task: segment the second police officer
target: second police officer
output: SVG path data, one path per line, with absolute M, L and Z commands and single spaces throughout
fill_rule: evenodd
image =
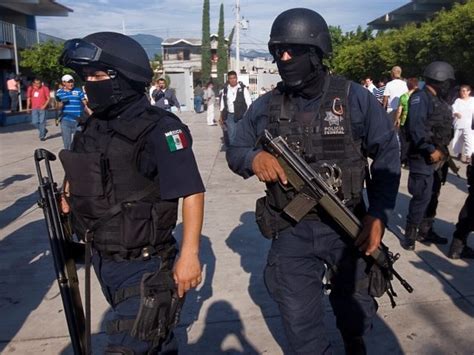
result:
M 467 240 L 470 232 L 474 231 L 474 152 L 471 156 L 471 160 L 470 164 L 467 168 L 467 173 L 468 195 L 464 204 L 459 214 L 458 220 L 453 236 L 452 242 L 447 256 L 452 259 L 457 259 L 461 258 L 474 259 L 474 249 L 467 245 Z M 474 126 L 474 116 L 473 118 L 473 128 Z
M 407 217 L 405 236 L 403 243 L 404 248 L 408 250 L 414 250 L 416 240 L 427 243 L 446 244 L 448 239 L 438 236 L 432 229 L 438 203 L 438 199 L 442 185 L 446 177 L 448 166 L 446 162 L 449 155 L 448 146 L 453 136 L 452 123 L 452 113 L 451 106 L 445 101 L 451 89 L 455 79 L 454 70 L 450 64 L 440 61 L 434 61 L 426 67 L 423 74 L 426 84 L 423 90 L 415 91 L 410 97 L 407 121 L 407 139 L 409 143 L 408 161 L 409 167 L 408 190 L 412 197 L 410 201 Z
M 269 293 L 279 306 L 286 335 L 292 352 L 300 354 L 324 354 L 332 350 L 324 324 L 323 279 L 326 265 L 332 271 L 330 300 L 348 354 L 362 354 L 366 352 L 363 337 L 371 327 L 377 308 L 376 302 L 368 290 L 367 264 L 362 255 L 372 253 L 380 244 L 390 210 L 394 208 L 400 178 L 399 145 L 392 125 L 383 109 L 374 96 L 357 84 L 329 74 L 322 62 L 323 58 L 331 53 L 330 34 L 325 20 L 316 12 L 306 8 L 293 8 L 282 13 L 273 21 L 268 46 L 278 67 L 282 80 L 274 90 L 260 97 L 249 109 L 243 119 L 237 124 L 235 138 L 227 152 L 228 164 L 233 171 L 246 179 L 254 175 L 267 185 L 267 197 L 257 203 L 257 221 L 262 232 L 266 237 L 273 238 L 265 270 L 265 280 Z M 257 141 L 267 128 L 272 135 L 284 137 L 292 149 L 303 157 L 316 171 L 325 163 L 338 165 L 342 171 L 342 191 L 345 204 L 363 220 L 363 230 L 356 243 L 361 252 L 347 241 L 344 234 L 324 212 L 316 207 L 299 224 L 291 223 L 282 210 L 290 200 L 292 191 L 286 191 L 287 177 L 275 157 L 259 148 Z M 367 182 L 369 205 L 366 210 L 362 195 L 364 181 Z M 367 157 L 373 158 L 369 178 Z
M 108 338 L 105 354 L 136 354 L 177 353 L 176 341 L 171 331 L 175 316 L 171 305 L 178 307 L 176 293 L 182 299 L 184 293 L 201 282 L 201 270 L 198 252 L 203 213 L 204 188 L 191 147 L 192 141 L 188 128 L 173 114 L 152 106 L 145 95 L 145 88 L 152 78 L 152 72 L 146 52 L 136 41 L 124 35 L 110 32 L 100 32 L 78 39 L 67 41 L 61 58 L 62 64 L 74 70 L 84 80 L 90 106 L 94 113 L 74 139 L 72 151 L 62 151 L 60 155 L 69 187 L 65 189 L 73 215 L 79 229 L 95 229 L 92 235 L 92 262 L 103 292 L 112 309 L 112 317 L 106 323 Z M 172 232 L 177 222 L 178 198 L 182 198 L 183 238 L 179 257 L 175 263 L 176 245 Z

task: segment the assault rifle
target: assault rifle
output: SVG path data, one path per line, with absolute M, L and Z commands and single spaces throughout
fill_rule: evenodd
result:
M 460 169 L 455 163 L 453 159 L 450 155 L 448 155 L 446 163 L 448 164 L 448 168 L 459 178 L 461 178 L 460 174 L 459 176 L 459 171 Z
M 313 170 L 299 155 L 292 151 L 284 139 L 280 136 L 274 138 L 266 129 L 264 135 L 260 138 L 260 142 L 263 146 L 265 150 L 275 156 L 287 175 L 288 180 L 290 184 L 298 193 L 284 209 L 284 212 L 297 223 L 312 209 L 319 204 L 344 231 L 354 240 L 358 237 L 362 229 L 362 224 L 358 218 L 351 212 L 337 196 L 332 186 L 327 183 L 323 176 Z M 413 292 L 413 288 L 393 267 L 394 262 L 399 258 L 399 254 L 393 255 L 385 245 L 381 244 L 381 246 L 370 255 L 375 262 L 384 272 L 389 277 L 388 282 L 394 277 L 398 279 L 401 284 L 409 293 Z M 391 296 L 392 306 L 395 305 Z M 397 295 L 391 289 L 393 296 Z
M 56 160 L 56 156 L 47 150 L 43 149 L 36 149 L 34 153 L 34 157 L 37 174 L 39 182 L 39 193 L 40 197 L 38 204 L 43 210 L 48 232 L 49 240 L 57 279 L 73 350 L 76 355 L 89 354 L 90 344 L 86 332 L 86 325 L 85 316 L 82 304 L 75 260 L 75 254 L 84 252 L 84 245 L 73 241 L 72 236 L 72 231 L 67 222 L 67 218 L 59 213 L 58 202 L 60 194 L 56 184 L 53 179 L 50 162 Z M 40 163 L 43 161 L 46 169 L 46 175 L 43 174 Z

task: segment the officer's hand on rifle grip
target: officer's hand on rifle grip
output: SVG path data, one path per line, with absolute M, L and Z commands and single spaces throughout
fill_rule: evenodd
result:
M 430 160 L 432 163 L 436 163 L 442 160 L 444 156 L 444 155 L 440 150 L 436 149 L 433 153 L 430 154 Z
M 68 214 L 70 211 L 70 207 L 68 202 L 67 199 L 69 196 L 69 183 L 68 181 L 64 181 L 62 194 L 61 192 L 60 196 L 59 205 L 60 211 L 64 214 Z
M 356 238 L 355 244 L 361 252 L 365 252 L 365 255 L 369 255 L 375 251 L 379 247 L 384 233 L 385 227 L 383 223 L 380 219 L 373 217 L 369 215 L 366 215 L 363 220 L 363 227 L 361 232 L 357 239 Z
M 287 178 L 285 173 L 283 169 L 276 158 L 268 152 L 262 151 L 256 155 L 252 163 L 252 169 L 255 175 L 263 182 L 277 182 L 279 179 L 282 184 L 287 185 Z

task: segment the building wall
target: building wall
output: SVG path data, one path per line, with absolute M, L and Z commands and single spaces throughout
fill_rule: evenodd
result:
M 0 20 L 6 22 L 17 25 L 25 27 L 31 29 L 36 30 L 36 24 L 35 17 L 23 14 L 17 12 L 4 7 L 0 6 Z
M 180 103 L 183 107 L 182 108 L 183 111 L 188 111 L 193 109 L 193 76 L 190 70 L 179 72 L 166 72 L 166 74 L 170 80 L 170 88 L 174 89 L 177 98 Z

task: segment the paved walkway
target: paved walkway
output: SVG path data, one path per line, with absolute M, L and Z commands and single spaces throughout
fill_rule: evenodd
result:
M 263 194 L 263 185 L 254 178 L 245 181 L 229 171 L 220 142 L 221 133 L 218 127 L 207 127 L 204 114 L 186 112 L 181 115 L 193 132 L 195 152 L 207 190 L 205 222 L 203 230 L 201 256 L 205 278 L 199 289 L 189 293 L 177 334 L 181 343 L 181 354 L 282 354 L 285 343 L 277 307 L 269 298 L 263 283 L 262 273 L 269 242 L 260 236 L 254 221 L 255 199 Z M 0 128 L 0 353 L 11 354 L 71 354 L 71 350 L 62 306 L 54 273 L 42 212 L 37 206 L 37 182 L 32 155 L 35 148 L 44 147 L 56 153 L 63 147 L 58 127 L 48 121 L 49 137 L 44 143 L 38 140 L 36 130 L 26 124 Z M 379 299 L 380 308 L 371 335 L 367 338 L 370 354 L 474 354 L 474 262 L 453 261 L 446 258 L 447 246 L 418 246 L 415 253 L 405 252 L 392 232 L 388 232 L 384 239 L 393 251 L 400 252 L 402 256 L 397 265 L 399 272 L 408 279 L 415 289 L 413 294 L 406 293 L 398 284 L 394 284 L 398 292 L 397 307 L 392 309 L 386 296 Z M 441 235 L 451 236 L 458 213 L 466 197 L 465 181 L 451 175 L 441 194 L 438 217 L 435 224 L 436 229 Z M 100 353 L 104 345 L 103 321 L 108 307 L 94 278 L 93 283 L 93 339 L 94 353 Z M 404 170 L 396 210 L 393 214 L 390 225 L 397 235 L 401 235 L 409 198 L 406 186 L 407 174 Z M 327 304 L 326 318 L 336 354 L 343 354 L 341 340 L 336 329 L 329 304 Z M 63 174 L 59 163 L 54 163 L 53 168 L 56 181 L 62 181 Z M 177 225 L 176 236 L 180 235 L 181 225 Z M 79 270 L 82 281 L 83 270 Z M 472 237 L 469 245 L 474 246 Z

